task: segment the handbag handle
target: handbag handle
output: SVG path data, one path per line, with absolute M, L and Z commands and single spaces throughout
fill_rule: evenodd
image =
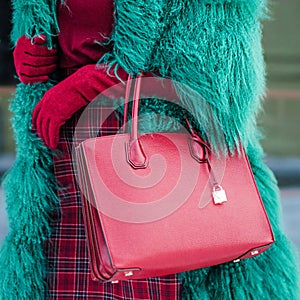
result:
M 134 92 L 133 96 L 132 115 L 132 121 L 131 125 L 130 138 L 126 146 L 127 160 L 130 165 L 135 169 L 146 168 L 148 164 L 148 160 L 144 152 L 140 142 L 138 138 L 138 116 L 140 96 L 141 84 L 142 79 L 142 75 L 138 75 L 135 80 Z M 127 122 L 127 117 L 128 105 L 130 93 L 132 82 L 132 78 L 129 74 L 127 83 L 124 104 L 124 127 Z
M 133 168 L 137 169 L 146 168 L 148 164 L 148 159 L 143 149 L 138 136 L 138 119 L 140 96 L 142 77 L 142 75 L 138 75 L 135 80 L 135 84 L 133 97 L 132 114 L 132 121 L 129 141 L 126 144 L 127 161 Z M 213 187 L 212 196 L 215 204 L 222 204 L 227 201 L 227 199 L 225 191 L 217 180 L 210 159 L 208 155 L 208 151 L 211 151 L 209 145 L 203 141 L 193 129 L 187 117 L 185 120 L 190 133 L 189 140 L 188 138 L 191 156 L 199 163 L 207 163 L 210 173 L 210 180 Z M 124 108 L 124 120 L 127 124 L 127 111 L 132 81 L 131 77 L 129 74 L 126 90 Z
M 130 138 L 126 146 L 127 158 L 128 163 L 134 168 L 146 168 L 148 164 L 148 159 L 143 149 L 138 137 L 138 121 L 139 107 L 142 78 L 142 75 L 137 75 L 135 82 L 133 97 L 132 114 L 132 121 L 131 125 Z M 202 140 L 196 133 L 193 129 L 187 117 L 185 120 L 190 133 L 189 146 L 190 144 L 190 150 L 192 157 L 201 163 L 205 162 L 209 162 L 208 159 L 207 150 L 210 151 L 209 145 Z M 124 129 L 127 122 L 128 106 L 130 94 L 132 83 L 132 78 L 129 74 L 127 82 L 124 103 Z

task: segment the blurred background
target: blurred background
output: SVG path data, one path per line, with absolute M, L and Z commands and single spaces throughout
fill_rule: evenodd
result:
M 273 0 L 270 6 L 270 19 L 264 23 L 263 43 L 265 51 L 265 59 L 267 67 L 267 75 L 268 89 L 267 98 L 264 104 L 264 111 L 259 118 L 259 122 L 265 137 L 262 143 L 267 155 L 266 162 L 274 172 L 278 180 L 281 190 L 284 221 L 286 232 L 300 250 L 300 35 L 299 31 L 300 25 L 300 0 Z M 15 82 L 11 48 L 9 38 L 10 26 L 10 0 L 0 0 L 0 18 L 1 22 L 0 31 L 0 178 L 11 165 L 14 160 L 14 146 L 13 134 L 9 123 L 10 115 L 8 108 L 10 98 L 14 91 Z M 8 230 L 3 189 L 0 188 L 0 245 Z

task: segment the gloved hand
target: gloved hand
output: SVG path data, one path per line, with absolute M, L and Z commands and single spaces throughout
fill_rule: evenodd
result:
M 118 84 L 114 89 L 113 90 L 113 97 L 122 97 L 125 93 L 125 84 L 119 84 L 121 82 L 115 76 L 111 77 L 107 75 L 105 69 L 96 69 L 94 65 L 87 65 L 76 71 L 76 72 L 47 91 L 41 100 L 34 109 L 32 120 L 34 130 L 36 130 L 38 135 L 50 149 L 55 149 L 58 144 L 60 127 L 76 112 L 81 108 L 85 106 L 98 95 L 108 88 Z M 123 81 L 126 81 L 128 75 L 124 70 L 119 69 L 118 74 Z M 111 95 L 105 95 L 109 97 Z
M 14 62 L 17 74 L 19 77 L 20 81 L 26 84 L 31 84 L 39 82 L 45 82 L 49 79 L 49 75 L 56 71 L 57 66 L 58 56 L 57 49 L 49 49 L 44 45 L 46 42 L 46 37 L 43 35 L 36 36 L 33 41 L 25 36 L 20 37 L 13 52 Z

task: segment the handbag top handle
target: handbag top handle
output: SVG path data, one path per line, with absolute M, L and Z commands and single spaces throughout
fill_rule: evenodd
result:
M 127 128 L 128 106 L 132 83 L 133 80 L 134 82 L 133 103 L 132 108 L 132 120 L 131 125 L 130 136 L 127 146 L 126 144 L 127 152 L 127 159 L 129 164 L 134 168 L 147 168 L 148 160 L 144 152 L 141 144 L 139 140 L 138 129 L 139 105 L 141 93 L 141 88 L 143 75 L 138 75 L 134 80 L 129 74 L 126 89 L 124 103 L 124 107 L 123 134 Z M 210 151 L 209 145 L 202 140 L 199 136 L 193 129 L 187 117 L 185 120 L 190 133 L 190 140 L 192 141 L 193 149 L 193 155 L 197 158 L 199 162 L 207 162 L 208 158 L 207 154 L 207 150 Z M 203 152 L 205 153 L 203 158 Z
M 140 93 L 141 89 L 142 75 L 138 75 L 135 82 L 133 98 L 132 115 L 132 122 L 131 131 L 130 140 L 133 141 L 138 139 L 138 117 L 139 111 Z
M 143 75 L 137 75 L 136 79 L 133 79 L 132 76 L 128 74 L 128 78 L 126 88 L 124 103 L 124 115 L 123 119 L 124 129 L 123 134 L 127 128 L 125 125 L 127 125 L 128 111 L 128 106 L 131 89 L 133 80 L 135 81 L 133 100 L 132 113 L 132 121 L 131 136 L 131 140 L 136 140 L 138 137 L 138 122 L 139 106 L 141 90 L 142 79 Z M 201 138 L 199 136 L 194 130 L 189 121 L 187 117 L 186 116 L 185 120 L 188 129 L 192 138 L 193 139 L 204 146 L 209 150 L 211 150 L 209 145 Z

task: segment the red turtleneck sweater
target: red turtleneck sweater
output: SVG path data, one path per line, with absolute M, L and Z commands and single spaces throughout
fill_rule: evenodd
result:
M 101 46 L 94 41 L 104 42 L 105 38 L 102 36 L 110 37 L 113 27 L 113 13 L 114 9 L 113 0 L 103 0 L 99 1 L 95 0 L 64 0 L 64 4 L 58 4 L 58 19 L 60 30 L 59 37 L 58 37 L 60 49 L 60 68 L 74 68 L 83 66 L 83 65 L 96 63 L 102 55 L 110 50 L 110 47 L 105 46 Z

